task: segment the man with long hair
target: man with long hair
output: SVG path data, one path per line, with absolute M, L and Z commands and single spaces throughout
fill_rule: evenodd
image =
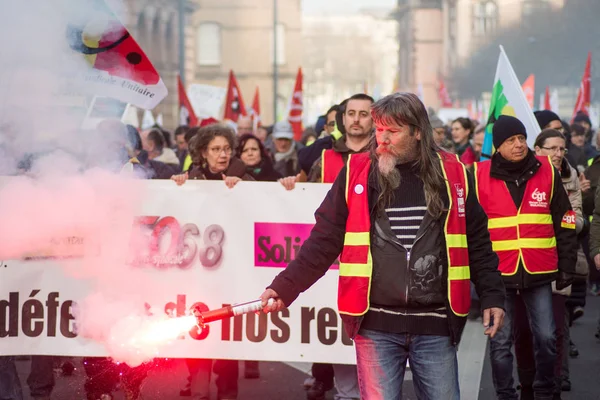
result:
M 457 348 L 470 306 L 470 279 L 474 282 L 482 304 L 485 333 L 493 337 L 503 321 L 505 293 L 487 230 L 487 218 L 477 199 L 472 177 L 454 155 L 441 150 L 435 145 L 426 109 L 416 95 L 409 93 L 395 93 L 376 102 L 371 110 L 376 129 L 376 141 L 369 152 L 351 155 L 316 213 L 316 224 L 295 260 L 277 276 L 261 296 L 266 312 L 278 311 L 289 305 L 322 276 L 340 253 L 338 308 L 348 335 L 355 341 L 361 396 L 363 400 L 401 398 L 406 361 L 410 362 L 417 399 L 459 399 Z M 277 300 L 269 307 L 265 307 L 269 298 Z

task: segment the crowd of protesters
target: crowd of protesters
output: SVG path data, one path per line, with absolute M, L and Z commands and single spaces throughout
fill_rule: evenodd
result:
M 499 398 L 517 399 L 512 379 L 512 356 L 507 356 L 514 342 L 522 399 L 560 399 L 560 392 L 571 390 L 569 358 L 578 357 L 578 349 L 569 332 L 574 322 L 585 313 L 586 295 L 600 296 L 600 193 L 597 189 L 600 176 L 600 135 L 596 135 L 589 117 L 579 113 L 570 124 L 551 111 L 543 110 L 535 113 L 542 132 L 528 132 L 516 118 L 501 118 L 494 126 L 494 145 L 524 155 L 513 159 L 499 151 L 493 155 L 481 154 L 487 126 L 482 122 L 463 117 L 444 122 L 430 108 L 427 113 L 432 145 L 456 156 L 469 172 L 470 178 L 486 173 L 480 160 L 492 157 L 491 176 L 509 182 L 517 182 L 514 188 L 506 183 L 518 209 L 530 176 L 547 173 L 558 182 L 549 213 L 560 214 L 558 221 L 553 217 L 548 224 L 555 224 L 554 235 L 559 252 L 554 268 L 543 278 L 524 271 L 517 260 L 520 272 L 510 279 L 502 275 L 511 303 L 503 303 L 509 322 L 490 343 L 495 387 Z M 240 116 L 237 127 L 211 119 L 202 120 L 199 126 L 180 126 L 172 133 L 158 126 L 141 133 L 136 127 L 111 120 L 99 123 L 98 131 L 121 132 L 123 164 L 129 164 L 137 175 L 146 179 L 170 179 L 180 186 L 188 180 L 221 180 L 231 189 L 240 181 L 280 182 L 286 189 L 293 191 L 297 182 L 332 183 L 351 155 L 372 152 L 376 145 L 376 127 L 372 112 L 374 100 L 366 94 L 357 94 L 327 109 L 314 125 L 305 130 L 300 141 L 295 140 L 292 126 L 285 120 L 270 126 L 253 127 L 252 120 Z M 127 399 L 137 399 L 149 367 L 115 366 L 109 359 L 85 358 L 84 365 L 87 376 L 85 387 L 88 400 L 109 400 L 120 382 Z M 220 400 L 238 399 L 238 362 L 229 360 L 190 360 L 186 362 L 190 373 L 187 386 L 181 388 L 181 395 L 208 400 L 211 371 L 216 374 Z M 318 400 L 335 387 L 338 400 L 361 398 L 355 366 L 313 364 L 312 376 L 304 384 L 308 399 Z M 58 367 L 67 376 L 73 372 L 73 364 L 56 357 L 32 356 L 31 373 L 27 381 L 33 398 L 49 400 L 54 386 L 54 370 Z M 0 357 L 0 400 L 22 400 L 22 392 L 12 357 Z M 575 216 L 573 233 L 560 231 L 563 214 L 571 209 Z M 246 361 L 243 377 L 250 379 L 260 378 L 259 363 Z M 546 306 L 553 323 L 543 324 L 535 313 Z M 474 300 L 470 312 L 471 319 L 478 318 L 484 305 Z M 536 292 L 539 288 L 551 290 L 551 303 L 535 306 L 547 298 Z M 534 147 L 527 152 L 527 135 L 536 136 Z M 366 323 L 376 327 L 382 322 L 367 314 Z M 29 164 L 23 161 L 19 171 L 26 172 Z M 479 197 L 484 211 L 490 213 L 483 199 Z M 555 271 L 568 272 L 568 276 L 556 275 Z M 410 249 L 412 242 L 400 244 Z M 400 171 L 411 176 L 415 171 Z

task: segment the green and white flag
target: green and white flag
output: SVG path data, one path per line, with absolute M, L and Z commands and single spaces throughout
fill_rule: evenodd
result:
M 536 138 L 541 130 L 537 121 L 523 91 L 520 83 L 502 46 L 500 46 L 500 53 L 491 98 L 485 137 L 482 152 L 482 159 L 489 159 L 493 153 L 492 128 L 494 123 L 500 115 L 509 115 L 518 118 L 524 125 L 527 131 L 527 142 L 529 147 L 532 148 Z

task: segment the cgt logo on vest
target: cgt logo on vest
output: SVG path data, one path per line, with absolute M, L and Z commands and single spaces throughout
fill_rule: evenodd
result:
M 530 207 L 545 208 L 549 207 L 548 206 L 547 197 L 547 192 L 539 191 L 538 187 L 537 189 L 536 187 L 531 196 L 532 200 L 530 201 L 529 202 Z
M 465 199 L 464 197 L 465 191 L 462 185 L 458 183 L 457 182 L 454 186 L 456 192 L 457 198 L 457 206 L 458 216 L 460 217 L 464 217 L 465 215 Z

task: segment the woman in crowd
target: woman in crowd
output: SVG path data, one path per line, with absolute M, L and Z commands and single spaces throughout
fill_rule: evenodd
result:
M 470 119 L 461 117 L 454 120 L 451 125 L 451 133 L 455 148 L 455 152 L 459 157 L 461 162 L 468 168 L 472 167 L 476 160 L 476 155 L 471 145 L 470 141 L 474 131 L 475 127 L 473 123 Z
M 182 174 L 173 176 L 172 179 L 179 185 L 183 184 L 187 179 L 214 180 L 224 180 L 227 186 L 231 188 L 238 182 L 244 180 L 254 181 L 254 179 L 246 170 L 246 166 L 240 159 L 231 156 L 236 146 L 234 130 L 227 126 L 220 124 L 215 124 L 199 128 L 192 128 L 189 133 L 194 133 L 189 145 L 189 150 L 192 161 L 192 165 L 188 171 Z
M 232 156 L 236 145 L 235 141 L 236 135 L 233 129 L 223 124 L 214 124 L 198 128 L 190 128 L 192 138 L 189 144 L 189 150 L 192 160 L 190 170 L 182 174 L 175 175 L 171 178 L 179 185 L 183 184 L 189 179 L 212 180 L 223 180 L 228 187 L 232 188 L 241 180 L 250 181 L 254 180 L 251 175 L 247 173 L 246 166 L 241 160 Z M 209 399 L 211 374 L 213 367 L 213 361 L 209 359 L 186 359 L 190 375 L 189 379 L 190 387 L 181 392 L 189 392 L 194 398 L 203 399 Z M 218 398 L 222 400 L 232 400 L 237 399 L 238 391 L 238 360 L 214 360 L 214 372 L 218 375 L 216 382 L 218 393 Z
M 282 178 L 281 174 L 274 170 L 273 162 L 262 142 L 257 137 L 252 134 L 244 134 L 239 139 L 239 144 L 235 155 L 246 165 L 246 172 L 257 181 L 277 181 Z

